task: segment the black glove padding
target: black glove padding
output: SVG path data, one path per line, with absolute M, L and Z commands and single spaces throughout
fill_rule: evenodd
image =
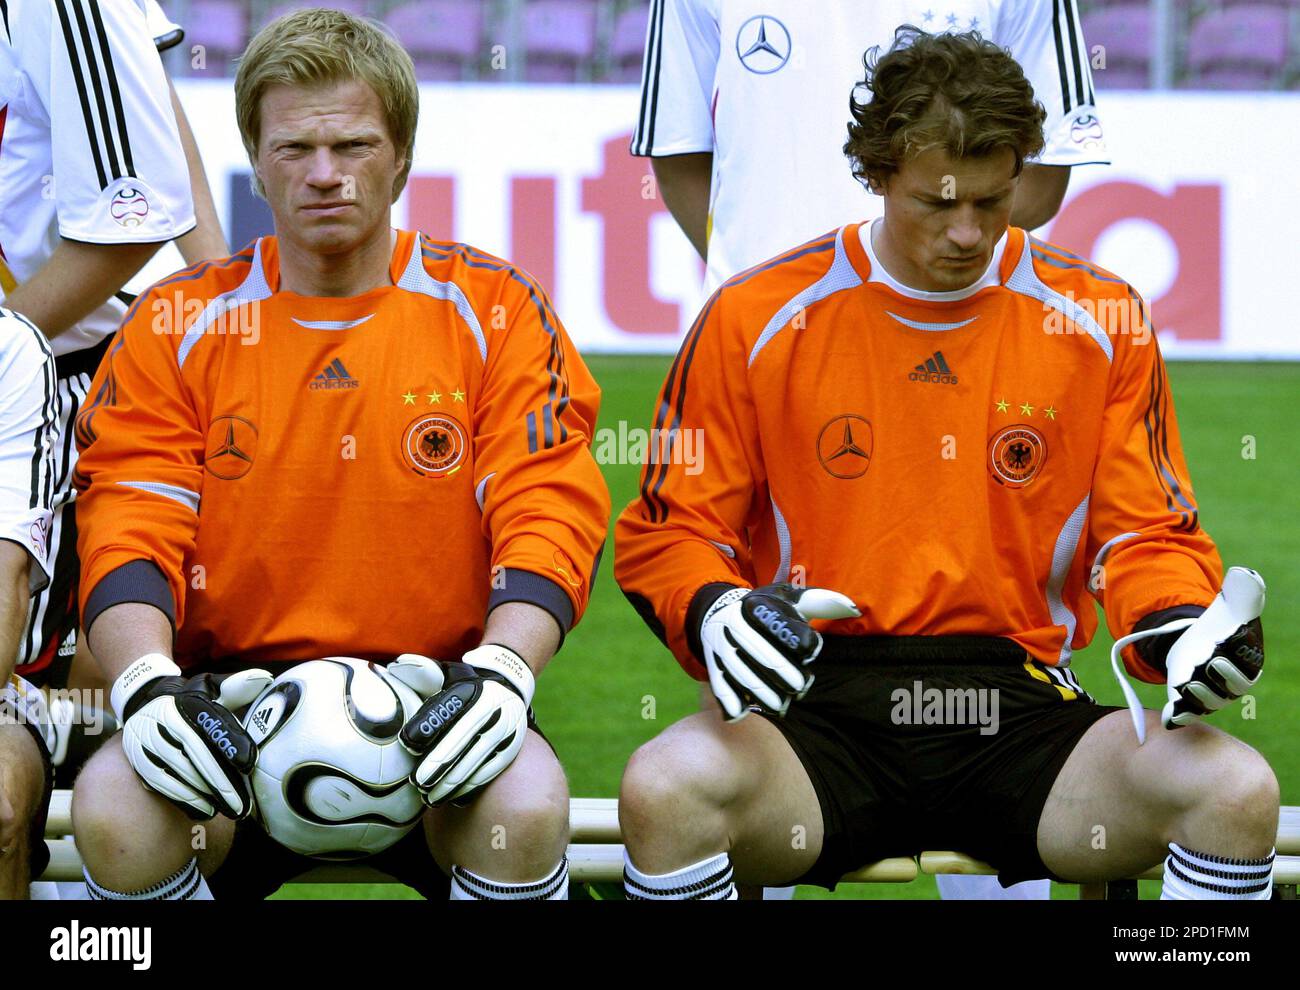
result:
M 257 758 L 258 748 L 232 711 L 250 703 L 272 681 L 267 671 L 249 669 L 222 678 L 209 674 L 192 677 L 160 676 L 142 683 L 123 704 L 123 746 L 128 759 L 146 786 L 172 801 L 192 818 L 205 821 L 217 813 L 238 820 L 253 810 L 249 777 Z

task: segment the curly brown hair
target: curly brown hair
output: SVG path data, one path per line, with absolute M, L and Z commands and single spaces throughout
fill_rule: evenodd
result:
M 854 177 L 865 184 L 884 181 L 909 158 L 938 146 L 955 158 L 985 156 L 1002 147 L 1009 147 L 1016 155 L 1015 174 L 1019 175 L 1025 159 L 1039 154 L 1044 146 L 1043 123 L 1047 115 L 1020 67 L 1008 52 L 974 32 L 958 34 L 929 34 L 910 24 L 897 29 L 892 47 L 882 55 L 878 46 L 868 50 L 863 59 L 865 77 L 850 96 L 851 121 L 843 150 L 852 163 Z M 859 103 L 855 97 L 858 89 L 866 89 L 871 99 Z

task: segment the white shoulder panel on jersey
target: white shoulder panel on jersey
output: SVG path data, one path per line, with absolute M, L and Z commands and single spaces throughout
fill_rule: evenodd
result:
M 168 15 L 161 7 L 157 0 L 137 0 L 143 4 L 150 33 L 159 52 L 165 51 L 179 44 L 185 38 L 185 32 L 179 25 L 172 21 Z
M 22 545 L 30 555 L 29 586 L 33 593 L 49 584 L 52 564 L 47 558 L 54 484 L 54 447 L 58 439 L 57 393 L 53 355 L 44 337 L 30 320 L 0 307 L 0 537 Z

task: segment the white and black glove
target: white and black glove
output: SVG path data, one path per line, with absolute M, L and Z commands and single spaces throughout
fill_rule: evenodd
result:
M 1229 568 L 1219 595 L 1170 647 L 1166 659 L 1168 699 L 1162 711 L 1162 721 L 1166 730 L 1186 725 L 1225 706 L 1247 694 L 1261 677 L 1264 658 L 1262 627 L 1259 618 L 1265 602 L 1265 584 L 1257 572 L 1243 567 Z
M 257 747 L 232 711 L 251 703 L 274 680 L 269 672 L 255 668 L 222 677 L 206 674 L 186 679 L 174 661 L 160 654 L 149 654 L 132 663 L 115 681 L 111 694 L 112 708 L 123 728 L 123 746 L 128 761 L 147 787 L 172 801 L 192 818 L 205 821 L 218 813 L 237 820 L 247 816 L 253 807 L 249 776 L 257 758 Z
M 1264 661 L 1262 627 L 1259 618 L 1265 602 L 1265 587 L 1261 575 L 1246 567 L 1229 568 L 1219 593 L 1208 607 L 1185 605 L 1166 609 L 1142 619 L 1132 633 L 1115 641 L 1111 655 L 1112 670 L 1123 691 L 1139 743 L 1145 742 L 1145 719 L 1141 702 L 1125 677 L 1120 659 L 1121 650 L 1131 643 L 1144 664 L 1166 672 L 1167 701 L 1162 710 L 1162 723 L 1167 730 L 1186 725 L 1223 707 L 1246 694 L 1260 678 Z
M 490 643 L 467 652 L 460 662 L 439 663 L 444 676 L 443 686 L 405 724 L 399 737 L 404 747 L 418 759 L 411 779 L 431 807 L 450 801 L 463 804 L 511 764 L 522 747 L 527 729 L 527 717 L 535 687 L 534 674 L 522 658 L 507 647 Z
M 699 653 L 706 666 L 711 688 L 729 722 L 745 718 L 752 703 L 783 716 L 792 701 L 803 697 L 813 682 L 813 674 L 803 669 L 815 659 L 822 647 L 822 636 L 807 623 L 809 619 L 841 619 L 860 615 L 852 600 L 837 592 L 816 588 L 800 589 L 786 583 L 753 589 L 735 588 L 724 592 L 709 605 L 698 627 Z

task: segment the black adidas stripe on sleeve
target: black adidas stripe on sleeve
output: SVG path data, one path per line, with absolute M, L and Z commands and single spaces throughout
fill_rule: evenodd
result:
M 637 156 L 649 156 L 653 149 L 662 56 L 662 35 L 665 0 L 652 0 L 643 72 L 640 110 L 637 129 L 633 137 L 632 153 Z
M 135 177 L 123 106 L 112 54 L 97 0 L 54 0 L 84 120 L 92 157 L 101 189 L 106 188 L 109 182 L 125 176 Z M 100 48 L 98 52 L 91 34 L 92 20 Z M 89 21 L 85 13 L 88 7 L 91 15 Z M 108 104 L 110 99 L 113 105 L 111 115 Z

